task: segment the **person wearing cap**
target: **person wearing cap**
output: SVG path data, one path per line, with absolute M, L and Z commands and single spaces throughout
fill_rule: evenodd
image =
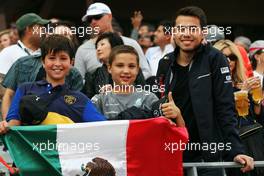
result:
M 264 40 L 257 40 L 250 45 L 249 50 L 249 54 L 253 70 L 254 70 L 253 72 L 254 76 L 256 76 L 260 78 L 261 82 L 261 86 L 263 87 L 263 82 L 264 64 Z
M 42 30 L 42 26 L 49 23 L 49 21 L 41 18 L 41 17 L 33 13 L 29 13 L 20 17 L 16 22 L 16 24 L 19 35 L 20 40 L 16 44 L 6 48 L 0 53 L 0 73 L 5 75 L 14 62 L 19 58 L 24 56 L 37 54 L 39 53 L 40 39 L 41 35 L 40 30 Z
M 15 61 L 21 57 L 40 54 L 40 48 L 39 50 L 41 36 L 40 36 L 43 25 L 47 24 L 50 22 L 47 20 L 43 19 L 39 16 L 33 13 L 27 13 L 19 18 L 16 22 L 16 27 L 18 31 L 20 40 L 15 44 L 5 48 L 1 51 L 0 56 L 0 80 L 2 80 L 8 71 Z M 0 84 L 0 97 L 4 95 L 5 89 Z
M 83 44 L 78 48 L 75 58 L 75 66 L 80 72 L 84 79 L 84 77 L 86 72 L 92 73 L 99 67 L 103 65 L 98 61 L 96 55 L 95 42 L 97 38 L 98 35 L 105 32 L 113 32 L 113 28 L 111 23 L 112 19 L 112 13 L 110 9 L 106 4 L 102 3 L 92 3 L 88 8 L 86 13 L 87 14 L 82 17 L 82 21 L 85 22 L 89 23 L 91 27 L 95 30 L 95 29 L 99 29 L 99 30 L 98 34 L 96 31 L 95 35 L 97 35 Z M 151 74 L 149 66 L 142 50 L 138 43 L 134 40 L 130 38 L 122 36 L 121 35 L 122 41 L 123 40 L 124 44 L 129 45 L 135 48 L 137 51 L 139 55 L 140 59 L 140 66 L 142 70 L 143 74 L 146 80 Z

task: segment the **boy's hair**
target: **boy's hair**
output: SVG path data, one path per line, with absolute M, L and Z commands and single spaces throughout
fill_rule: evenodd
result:
M 113 48 L 112 48 L 109 58 L 109 65 L 113 65 L 112 64 L 116 56 L 117 55 L 123 53 L 127 53 L 132 54 L 136 56 L 137 63 L 139 66 L 139 57 L 137 52 L 133 47 L 126 45 L 121 45 L 117 46 Z
M 69 54 L 71 61 L 74 57 L 75 52 L 75 48 L 73 43 L 71 40 L 64 36 L 56 34 L 52 34 L 43 39 L 41 43 L 41 47 L 42 60 L 44 60 L 45 56 L 50 53 L 54 53 L 54 54 L 58 52 L 63 51 Z
M 124 43 L 121 37 L 116 33 L 111 32 L 107 32 L 105 33 L 104 33 L 98 36 L 98 37 L 96 41 L 95 45 L 96 49 L 97 47 L 98 42 L 104 39 L 108 39 L 109 43 L 110 43 L 111 47 L 112 48 L 119 45 L 123 45 Z
M 191 16 L 196 17 L 200 20 L 200 24 L 202 28 L 206 27 L 207 23 L 207 18 L 204 11 L 200 8 L 195 6 L 189 6 L 182 8 L 177 11 L 175 19 L 179 16 Z

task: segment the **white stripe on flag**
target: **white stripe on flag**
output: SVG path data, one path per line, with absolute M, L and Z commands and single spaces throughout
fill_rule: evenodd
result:
M 124 121 L 117 121 L 97 122 L 84 123 L 65 125 L 57 125 L 57 141 L 59 157 L 63 176 L 71 176 L 79 174 L 83 176 L 84 172 L 80 170 L 83 163 L 85 165 L 93 159 L 93 158 L 98 157 L 108 160 L 112 164 L 115 169 L 118 176 L 127 176 L 126 159 L 126 143 L 127 133 L 129 125 L 129 121 L 122 120 Z

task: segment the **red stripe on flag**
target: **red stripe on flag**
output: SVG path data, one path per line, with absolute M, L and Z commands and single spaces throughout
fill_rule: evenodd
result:
M 163 118 L 153 118 L 155 119 L 143 120 L 134 120 L 130 121 L 127 136 L 126 150 L 127 154 L 127 176 L 183 176 L 182 159 L 182 151 L 180 150 L 171 150 L 173 145 L 175 149 L 177 144 L 186 143 L 188 139 L 188 134 L 186 128 L 178 127 L 170 123 L 167 119 Z

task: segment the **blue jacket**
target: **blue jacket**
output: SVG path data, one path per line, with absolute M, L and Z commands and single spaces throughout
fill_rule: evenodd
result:
M 210 144 L 214 143 L 218 144 L 221 143 L 225 144 L 230 143 L 229 150 L 222 151 L 219 149 L 216 153 L 212 153 L 205 150 L 201 151 L 205 161 L 218 161 L 222 158 L 226 160 L 232 160 L 238 154 L 243 154 L 244 150 L 236 128 L 237 124 L 233 93 L 232 82 L 227 61 L 224 55 L 210 45 L 201 45 L 194 56 L 192 61 L 189 66 L 189 88 L 193 112 L 196 120 L 201 143 L 206 143 Z M 174 52 L 167 55 L 173 61 L 168 63 L 170 64 L 165 80 L 165 88 L 166 92 L 173 88 L 172 82 L 175 79 L 172 68 L 175 63 L 175 59 L 179 52 L 179 48 L 176 48 Z

